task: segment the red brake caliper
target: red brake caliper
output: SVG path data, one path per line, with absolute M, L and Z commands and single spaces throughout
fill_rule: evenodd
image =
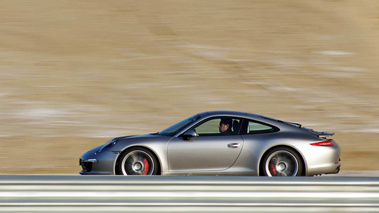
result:
M 143 174 L 144 175 L 146 175 L 148 173 L 149 169 L 149 164 L 147 160 L 148 159 L 144 159 L 144 164 L 145 168 Z
M 271 169 L 272 171 L 274 176 L 276 176 L 277 175 L 275 167 L 276 166 L 272 163 L 271 165 L 270 163 Z

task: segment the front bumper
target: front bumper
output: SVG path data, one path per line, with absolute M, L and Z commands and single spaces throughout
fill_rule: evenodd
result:
M 83 155 L 79 160 L 79 164 L 82 168 L 81 175 L 115 175 L 115 168 L 117 157 L 119 153 L 120 152 L 105 151 L 100 153 L 96 151 L 100 149 L 96 148 L 92 150 L 91 150 Z
M 91 159 L 85 160 L 81 158 L 79 160 L 79 164 L 82 168 L 82 171 L 79 173 L 82 175 L 110 175 L 114 174 L 108 171 L 94 171 L 93 169 L 95 164 L 99 164 L 98 163 L 97 159 Z

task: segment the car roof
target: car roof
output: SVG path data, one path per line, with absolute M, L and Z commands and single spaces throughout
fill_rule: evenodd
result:
M 238 117 L 246 119 L 250 119 L 256 121 L 268 124 L 277 127 L 281 131 L 296 130 L 296 131 L 301 129 L 297 127 L 302 127 L 298 124 L 292 123 L 282 121 L 277 119 L 255 114 L 243 112 L 233 111 L 220 110 L 216 111 L 208 111 L 199 113 L 196 115 L 199 115 L 201 119 L 196 122 L 197 123 L 209 118 L 214 117 L 220 116 L 221 117 L 223 116 Z M 188 128 L 185 128 L 185 129 L 178 133 L 177 132 L 177 136 L 188 130 Z
M 217 116 L 234 116 L 247 118 L 254 119 L 263 119 L 265 120 L 270 118 L 261 115 L 249 113 L 244 112 L 232 111 L 221 110 L 217 111 L 209 111 L 201 113 L 198 114 L 202 117 Z M 275 120 L 277 119 L 272 119 Z
M 247 114 L 248 113 L 233 111 L 224 111 L 226 110 L 222 111 L 221 110 L 219 111 L 209 111 L 201 113 L 199 114 L 202 115 L 206 116 L 219 115 L 223 115 L 228 116 L 226 115 L 237 116 L 244 116 L 244 118 Z
M 220 110 L 218 111 L 209 111 L 201 113 L 199 113 L 200 116 L 204 118 L 204 117 L 221 116 L 234 116 L 241 117 L 249 119 L 251 119 L 267 123 L 278 126 L 279 125 L 280 126 L 284 125 L 285 126 L 290 126 L 289 124 L 278 119 L 268 117 L 261 115 L 243 112 L 233 111 Z

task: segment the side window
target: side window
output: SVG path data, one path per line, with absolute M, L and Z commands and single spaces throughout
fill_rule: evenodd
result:
M 198 133 L 201 137 L 201 135 L 218 134 L 219 134 L 219 129 L 218 127 L 221 119 L 219 118 L 215 119 L 213 119 L 209 120 L 204 123 L 203 123 L 199 126 L 195 128 L 196 133 Z
M 239 132 L 241 124 L 241 119 L 237 118 L 229 117 L 217 117 L 206 121 L 195 127 L 194 129 L 199 136 L 206 136 L 227 135 L 235 135 L 239 134 Z
M 264 124 L 257 122 L 253 121 L 249 121 L 248 124 L 247 129 L 247 133 L 250 134 L 264 133 L 277 131 L 277 128 L 274 127 L 266 124 Z

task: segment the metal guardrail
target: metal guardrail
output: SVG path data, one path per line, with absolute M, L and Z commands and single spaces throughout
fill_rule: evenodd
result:
M 240 177 L 154 176 L 150 177 L 98 176 L 36 176 L 0 176 L 0 212 L 136 212 L 270 212 L 379 212 L 379 177 L 362 178 L 356 177 L 298 177 L 278 178 L 256 177 Z

